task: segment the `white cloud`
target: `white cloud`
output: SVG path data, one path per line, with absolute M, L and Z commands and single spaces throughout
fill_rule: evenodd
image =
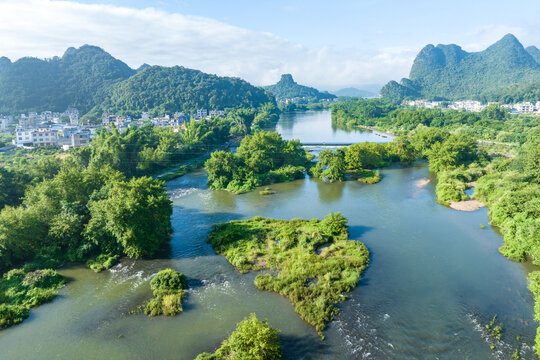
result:
M 465 34 L 466 40 L 462 48 L 467 51 L 482 51 L 500 39 L 505 35 L 510 33 L 517 37 L 520 41 L 529 38 L 529 32 L 525 28 L 500 24 L 490 24 L 477 28 L 472 31 Z
M 206 18 L 169 13 L 151 8 L 141 10 L 107 5 L 91 5 L 65 1 L 35 0 L 8 0 L 0 3 L 0 54 L 15 59 L 25 56 L 50 57 L 62 54 L 67 47 L 88 44 L 100 46 L 134 68 L 143 63 L 163 65 L 181 65 L 215 74 L 241 77 L 257 85 L 269 84 L 278 80 L 281 73 L 291 73 L 300 82 L 328 89 L 365 84 L 381 83 L 406 76 L 417 49 L 401 48 L 383 49 L 367 54 L 357 49 L 307 48 L 271 34 L 251 31 Z

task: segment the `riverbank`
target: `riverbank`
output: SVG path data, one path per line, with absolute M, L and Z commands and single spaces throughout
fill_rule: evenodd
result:
M 477 200 L 464 200 L 466 201 L 453 202 L 455 201 L 450 201 L 449 207 L 455 210 L 469 212 L 478 210 L 484 207 L 485 205 L 481 202 Z

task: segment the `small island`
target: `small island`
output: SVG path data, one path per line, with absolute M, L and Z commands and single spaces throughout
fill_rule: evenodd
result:
M 251 314 L 249 317 L 238 323 L 235 331 L 222 344 L 213 354 L 203 353 L 197 356 L 195 360 L 215 360 L 238 359 L 267 360 L 278 360 L 282 358 L 282 347 L 278 337 L 279 331 L 274 329 L 265 321 L 258 320 L 255 314 Z
M 345 300 L 348 292 L 354 289 L 360 280 L 362 272 L 369 266 L 369 252 L 363 243 L 348 239 L 347 219 L 340 213 L 331 213 L 322 220 L 316 219 L 308 220 L 302 219 L 280 220 L 258 217 L 241 221 L 232 221 L 214 226 L 208 240 L 217 253 L 224 255 L 231 264 L 240 272 L 267 270 L 264 274 L 259 274 L 255 279 L 255 284 L 258 289 L 275 292 L 287 297 L 295 307 L 295 311 L 306 322 L 313 326 L 321 337 L 326 325 L 339 311 L 334 305 Z
M 310 164 L 310 159 L 298 140 L 283 140 L 280 134 L 264 131 L 259 131 L 254 134 L 246 136 L 242 141 L 235 154 L 227 151 L 215 151 L 204 165 L 208 173 L 208 184 L 212 190 L 226 190 L 237 194 L 248 192 L 259 186 L 299 179 L 305 176 L 306 169 Z
M 48 269 L 43 270 L 17 269 L 13 269 L 4 274 L 0 282 L 0 329 L 6 328 L 24 321 L 29 315 L 29 310 L 51 300 L 58 295 L 58 289 L 64 286 L 65 282 L 64 278 L 54 270 Z
M 153 316 L 157 316 L 162 314 L 166 316 L 174 316 L 183 311 L 182 304 L 182 300 L 186 297 L 187 279 L 183 274 L 172 269 L 167 269 L 159 271 L 150 282 L 150 286 L 153 292 L 154 297 L 143 305 L 145 315 Z

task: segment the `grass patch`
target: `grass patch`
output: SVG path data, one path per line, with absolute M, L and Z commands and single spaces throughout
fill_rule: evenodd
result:
M 303 219 L 279 220 L 258 217 L 242 221 L 231 221 L 223 224 L 215 225 L 208 241 L 218 253 L 224 255 L 230 263 L 243 273 L 252 270 L 268 269 L 268 273 L 258 275 L 255 279 L 255 284 L 258 289 L 276 292 L 288 298 L 294 306 L 297 314 L 305 321 L 314 327 L 320 336 L 326 325 L 338 312 L 335 304 L 345 300 L 348 292 L 355 288 L 360 279 L 361 274 L 369 264 L 369 251 L 362 243 L 348 239 L 347 220 L 339 213 L 331 213 L 323 220 L 313 219 L 308 221 Z
M 145 314 L 151 316 L 157 316 L 162 314 L 166 316 L 174 316 L 183 311 L 182 305 L 182 301 L 186 296 L 184 289 L 187 288 L 187 278 L 181 273 L 171 269 L 160 270 L 150 281 L 150 284 L 154 297 L 145 304 L 143 306 Z
M 106 254 L 101 254 L 95 259 L 88 260 L 86 264 L 89 267 L 96 272 L 100 272 L 104 270 L 106 270 L 117 264 L 119 261 L 120 256 L 118 255 Z
M 30 271 L 26 271 L 22 269 L 15 269 L 5 273 L 0 281 L 0 329 L 5 328 L 20 323 L 29 316 L 29 310 L 34 307 L 49 301 L 58 295 L 57 289 L 61 288 L 65 283 L 64 278 L 55 271 L 50 269 Z
M 266 188 L 258 193 L 261 195 L 272 195 L 276 193 L 277 192 L 268 187 L 266 187 Z
M 213 354 L 203 353 L 197 356 L 196 360 L 222 360 L 231 359 L 270 360 L 278 360 L 282 358 L 281 345 L 278 336 L 279 331 L 273 329 L 268 325 L 267 321 L 261 321 L 256 318 L 255 314 L 251 314 L 250 317 L 245 319 L 238 324 L 236 329 L 222 344 Z
M 353 170 L 352 174 L 356 179 L 358 182 L 366 184 L 375 184 L 381 181 L 382 177 L 378 171 L 375 171 L 367 169 L 362 169 L 358 170 Z

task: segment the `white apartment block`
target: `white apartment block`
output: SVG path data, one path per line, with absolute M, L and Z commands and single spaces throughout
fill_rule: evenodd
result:
M 38 147 L 56 145 L 58 144 L 58 131 L 47 128 L 41 128 L 36 130 L 31 131 L 32 138 L 32 142 L 33 146 L 37 146 Z
M 197 118 L 206 118 L 208 116 L 208 112 L 207 109 L 198 109 L 196 114 Z
M 535 105 L 529 102 L 526 102 L 522 103 L 518 103 L 513 106 L 514 109 L 517 110 L 518 113 L 533 113 L 535 110 Z
M 0 130 L 7 130 L 9 123 L 9 119 L 4 117 L 0 117 Z
M 16 136 L 14 142 L 15 145 L 19 147 L 26 146 L 31 146 L 33 145 L 32 136 L 32 131 L 34 130 L 30 130 L 19 128 L 18 127 L 15 134 Z
M 483 110 L 486 106 L 481 103 L 478 101 L 465 100 L 467 101 L 458 101 L 454 102 L 448 106 L 448 108 L 456 110 L 463 110 L 471 112 L 479 112 Z

